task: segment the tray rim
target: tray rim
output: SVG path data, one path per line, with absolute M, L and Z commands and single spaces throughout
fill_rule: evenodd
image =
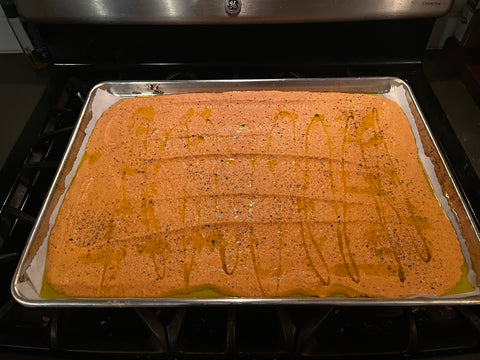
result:
M 480 233 L 467 202 L 459 188 L 442 152 L 408 83 L 402 79 L 394 76 L 384 76 L 380 77 L 342 77 L 308 78 L 254 79 L 219 79 L 197 80 L 105 81 L 101 82 L 92 87 L 84 104 L 61 161 L 45 199 L 34 224 L 16 268 L 10 287 L 13 298 L 24 307 L 138 307 L 228 305 L 309 305 L 372 306 L 466 305 L 480 305 L 480 296 L 460 297 L 448 297 L 422 296 L 406 298 L 369 298 L 365 297 L 349 298 L 326 297 L 290 298 L 248 298 L 236 297 L 214 298 L 72 298 L 46 299 L 30 299 L 20 292 L 16 286 L 20 281 L 20 277 L 29 267 L 24 263 L 34 243 L 40 227 L 44 219 L 64 170 L 86 114 L 91 107 L 95 93 L 101 88 L 118 85 L 137 85 L 150 86 L 151 93 L 146 94 L 135 92 L 123 95 L 112 94 L 120 98 L 129 97 L 161 95 L 165 93 L 157 88 L 163 87 L 174 89 L 191 86 L 206 85 L 222 91 L 248 91 L 241 86 L 256 85 L 270 85 L 276 90 L 281 90 L 289 87 L 300 86 L 304 83 L 313 83 L 310 88 L 298 91 L 346 92 L 361 93 L 355 90 L 321 89 L 322 86 L 327 87 L 332 86 L 336 83 L 361 83 L 376 82 L 389 84 L 390 90 L 394 85 L 403 87 L 409 101 L 414 107 L 439 157 L 458 198 L 476 238 L 480 242 Z M 175 92 L 178 93 L 194 93 L 199 91 Z M 265 87 L 256 90 L 267 90 Z

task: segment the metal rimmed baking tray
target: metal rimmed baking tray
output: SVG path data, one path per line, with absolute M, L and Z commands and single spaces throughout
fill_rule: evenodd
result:
M 226 80 L 121 82 L 105 82 L 97 85 L 91 90 L 46 199 L 34 226 L 13 278 L 11 288 L 14 298 L 25 306 L 96 306 L 100 307 L 115 306 L 167 306 L 223 304 L 303 304 L 370 305 L 415 305 L 438 304 L 480 304 L 480 293 L 475 279 L 476 291 L 462 296 L 430 296 L 407 298 L 344 298 L 336 297 L 318 298 L 314 297 L 300 298 L 139 298 L 40 298 L 39 293 L 46 256 L 47 234 L 52 223 L 54 210 L 61 200 L 66 188 L 66 180 L 74 174 L 88 138 L 89 131 L 107 107 L 120 99 L 129 97 L 189 93 L 259 90 L 307 91 L 365 93 L 376 94 L 397 101 L 409 119 L 419 150 L 419 156 L 429 175 L 429 179 L 442 206 L 450 212 L 450 218 L 462 240 L 467 257 L 475 273 L 480 272 L 480 235 L 467 206 L 438 147 L 434 138 L 409 86 L 401 79 L 390 77 L 375 78 L 282 79 L 278 80 Z

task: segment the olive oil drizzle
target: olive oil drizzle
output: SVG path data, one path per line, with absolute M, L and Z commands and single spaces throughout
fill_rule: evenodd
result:
M 258 238 L 256 237 L 254 233 L 253 228 L 252 229 L 251 227 L 250 232 L 248 239 L 251 258 L 253 264 L 255 276 L 259 286 L 262 295 L 265 295 L 265 291 L 263 286 L 262 283 L 260 273 L 260 268 L 257 257 L 256 252 L 257 247 L 258 249 L 259 243 Z
M 325 286 L 330 283 L 330 273 L 324 257 L 314 236 L 311 227 L 311 220 L 308 215 L 308 209 L 312 212 L 315 211 L 315 203 L 310 199 L 304 196 L 298 196 L 296 202 L 297 208 L 300 218 L 302 218 L 300 233 L 302 238 L 302 245 L 305 251 L 309 263 L 322 284 Z M 324 117 L 316 113 L 306 128 L 305 141 L 305 152 L 308 156 L 310 141 L 310 134 L 314 127 L 321 123 Z M 310 179 L 310 159 L 307 157 L 305 161 L 305 167 L 303 172 L 304 176 L 304 180 L 301 189 L 304 194 L 309 187 Z M 307 238 L 313 246 L 314 250 L 319 257 L 319 261 L 314 262 L 307 244 Z M 304 236 L 306 232 L 308 236 Z M 315 267 L 315 263 L 319 264 Z
M 161 162 L 163 163 L 168 161 L 177 162 L 180 160 L 184 160 L 188 161 L 208 159 L 217 160 L 221 158 L 226 159 L 240 159 L 244 158 L 251 159 L 255 159 L 255 161 L 266 160 L 266 162 L 271 159 L 275 161 L 273 165 L 277 165 L 279 160 L 286 161 L 307 160 L 311 162 L 326 162 L 330 161 L 333 163 L 339 163 L 343 162 L 348 165 L 358 166 L 358 164 L 349 160 L 331 159 L 325 156 L 321 156 L 297 154 L 267 154 L 259 152 L 236 152 L 223 152 L 199 154 L 191 154 L 179 155 L 164 157 L 158 157 L 152 158 L 149 162 L 153 163 L 157 162 Z M 275 170 L 275 166 L 271 167 Z M 368 165 L 365 169 L 369 169 Z
M 398 277 L 401 282 L 405 281 L 405 275 L 403 266 L 400 260 L 401 256 L 401 253 L 395 243 L 390 240 L 393 235 L 388 229 L 385 218 L 384 212 L 381 205 L 382 201 L 380 196 L 378 196 L 373 185 L 371 185 L 372 192 L 372 196 L 374 200 L 375 204 L 375 208 L 381 227 L 383 235 L 382 238 L 387 240 L 388 247 L 381 247 L 392 255 L 393 260 L 397 263 L 397 271 Z
M 431 258 L 431 253 L 419 225 L 417 213 L 409 200 L 406 192 L 395 171 L 384 171 L 380 165 L 378 157 L 377 156 L 375 167 L 377 172 L 364 175 L 364 178 L 370 189 L 370 194 L 375 202 L 375 209 L 381 225 L 382 231 L 388 244 L 388 250 L 397 264 L 399 281 L 405 281 L 405 272 L 401 262 L 402 252 L 398 245 L 399 242 L 398 235 L 387 226 L 385 218 L 385 210 L 389 209 L 393 212 L 400 222 L 412 225 L 417 232 L 418 236 L 412 236 L 410 231 L 406 228 L 410 235 L 409 239 L 413 244 L 416 251 L 423 261 L 428 262 Z M 360 128 L 357 132 L 356 143 L 359 147 L 361 151 L 363 160 L 367 163 L 366 148 L 371 147 L 377 148 L 381 146 L 385 149 L 384 153 L 389 163 L 393 163 L 388 147 L 381 133 L 379 122 L 377 109 L 373 108 L 370 113 L 362 120 Z M 405 202 L 410 215 L 408 219 L 403 218 L 399 212 L 388 198 L 387 193 L 382 189 L 381 178 L 382 173 L 389 175 L 393 185 L 400 188 Z M 368 129 L 372 132 L 371 138 L 366 141 L 361 140 Z M 417 239 L 421 239 L 422 243 L 419 245 Z M 424 218 L 425 226 L 429 226 Z M 391 240 L 396 238 L 396 241 Z
M 198 251 L 196 245 L 202 242 L 203 238 L 201 234 L 197 232 L 185 239 L 185 244 L 183 247 L 184 251 L 183 252 L 185 256 L 184 267 L 184 282 L 188 285 L 190 281 L 190 277 L 194 266 L 197 252 Z M 192 248 L 189 249 L 188 245 L 193 244 Z
M 267 158 L 266 162 L 269 169 L 272 174 L 275 175 L 275 170 L 276 160 L 272 157 L 269 156 L 271 150 L 272 142 L 275 138 L 274 131 L 278 126 L 279 116 L 280 112 L 273 117 L 273 124 L 270 130 L 268 138 L 266 147 L 267 149 L 266 153 Z M 281 244 L 282 236 L 278 240 L 278 263 L 277 268 L 276 291 L 278 291 L 280 284 L 281 279 L 279 274 L 283 273 L 282 272 L 282 265 L 281 256 L 282 248 Z M 262 294 L 264 293 L 264 289 L 262 287 L 255 258 L 255 251 L 252 246 L 252 240 L 253 228 L 252 226 L 251 233 L 249 240 L 250 242 L 250 250 L 255 272 L 256 277 L 261 289 Z M 249 184 L 251 185 L 253 178 L 255 168 L 259 165 L 258 160 L 259 157 L 264 157 L 264 154 L 253 154 L 250 163 L 252 170 L 250 179 Z M 274 195 L 273 198 L 276 207 L 278 207 L 278 196 Z M 277 187 L 277 179 L 278 178 L 274 177 L 273 181 L 275 189 Z M 283 230 L 281 225 L 279 223 L 278 227 L 281 234 L 283 234 Z M 280 127 L 279 131 L 283 130 Z M 250 221 L 251 225 L 252 223 L 251 219 Z
M 390 205 L 384 195 L 381 183 L 381 168 L 377 158 L 373 167 L 375 172 L 368 174 L 364 174 L 363 178 L 367 184 L 369 189 L 369 194 L 374 201 L 376 213 L 381 227 L 382 237 L 386 242 L 386 246 L 380 247 L 385 251 L 390 254 L 392 258 L 397 264 L 397 273 L 398 277 L 401 282 L 405 282 L 405 275 L 403 266 L 401 262 L 401 252 L 395 242 L 391 240 L 392 234 L 387 225 L 385 217 L 385 208 L 382 204 Z M 361 121 L 359 126 L 353 122 L 353 117 L 351 126 L 355 126 L 357 129 L 355 135 L 351 138 L 361 151 L 361 156 L 364 163 L 367 163 L 367 157 L 365 153 L 367 148 L 372 147 L 378 148 L 379 144 L 383 142 L 383 138 L 376 129 L 376 122 L 374 119 L 377 110 L 373 108 L 371 114 L 367 114 Z M 362 137 L 370 130 L 372 133 L 369 139 L 365 141 Z
M 283 235 L 284 237 L 284 231 L 282 225 L 283 224 L 278 224 L 278 228 L 277 233 L 279 237 L 278 242 L 279 246 L 278 251 L 278 264 L 276 274 L 276 292 L 274 293 L 278 294 L 280 286 L 281 279 L 282 273 L 283 275 L 282 262 L 282 254 L 283 248 L 287 245 L 284 240 Z
M 196 255 L 205 248 L 207 248 L 211 251 L 218 251 L 219 256 L 222 266 L 222 268 L 226 275 L 232 275 L 238 267 L 239 255 L 238 246 L 239 240 L 238 233 L 235 238 L 236 244 L 228 244 L 227 240 L 219 227 L 215 227 L 215 229 L 205 234 L 204 232 L 200 230 L 196 231 L 191 235 L 185 238 L 184 251 L 185 256 L 184 267 L 184 279 L 187 285 L 189 284 L 191 275 L 195 265 L 196 265 Z M 233 264 L 229 265 L 227 262 L 227 258 L 226 254 L 227 248 L 231 248 L 235 249 L 235 252 Z M 211 228 L 209 223 L 203 229 Z
M 233 275 L 233 274 L 237 268 L 239 259 L 239 251 L 238 247 L 240 243 L 240 237 L 241 235 L 240 232 L 235 235 L 236 244 L 232 246 L 235 250 L 235 258 L 234 263 L 230 270 L 228 268 L 226 252 L 228 245 L 224 237 L 220 235 L 216 237 L 213 241 L 216 247 L 217 245 L 219 249 L 219 254 L 223 269 L 226 275 Z
M 405 282 L 405 273 L 402 263 L 402 250 L 399 246 L 398 235 L 389 229 L 386 219 L 391 217 L 391 212 L 402 222 L 409 224 L 413 229 L 406 230 L 419 256 L 426 262 L 430 261 L 431 253 L 423 231 L 428 225 L 427 220 L 419 216 L 394 168 L 383 168 L 377 158 L 371 166 L 371 160 L 367 155 L 367 148 L 383 148 L 388 161 L 394 163 L 380 128 L 377 109 L 373 110 L 358 122 L 353 113 L 348 111 L 343 113 L 340 134 L 343 138 L 340 152 L 343 158 L 335 159 L 336 152 L 333 146 L 329 119 L 316 113 L 305 128 L 304 149 L 298 149 L 297 114 L 291 111 L 278 110 L 272 117 L 273 121 L 269 134 L 251 131 L 249 124 L 243 124 L 235 136 L 267 138 L 266 152 L 252 151 L 248 148 L 245 152 L 219 151 L 220 138 L 230 137 L 234 142 L 234 135 L 220 135 L 212 131 L 212 109 L 205 108 L 203 112 L 195 112 L 192 107 L 181 117 L 179 125 L 174 125 L 167 130 L 156 149 L 159 153 L 149 154 L 149 141 L 155 114 L 152 108 L 140 108 L 134 115 L 136 127 L 133 132 L 143 144 L 144 157 L 147 161 L 139 160 L 136 164 L 123 167 L 120 171 L 120 198 L 114 206 L 112 218 L 107 222 L 104 237 L 108 244 L 115 235 L 115 216 L 125 216 L 134 212 L 127 190 L 129 176 L 142 176 L 140 222 L 155 240 L 138 241 L 135 248 L 138 254 L 144 253 L 150 257 L 159 278 L 164 279 L 168 273 L 167 261 L 171 255 L 168 241 L 172 234 L 177 234 L 181 245 L 183 260 L 183 278 L 187 286 L 196 270 L 198 255 L 207 248 L 218 255 L 223 271 L 228 276 L 233 275 L 239 266 L 241 242 L 247 240 L 249 255 L 260 291 L 264 296 L 266 285 L 261 267 L 258 236 L 255 232 L 255 225 L 275 225 L 277 232 L 275 253 L 278 266 L 273 272 L 276 277 L 276 293 L 280 290 L 281 278 L 285 270 L 282 266 L 282 252 L 287 244 L 284 238 L 285 228 L 292 225 L 298 226 L 301 244 L 308 268 L 314 273 L 322 286 L 329 286 L 332 274 L 337 276 L 341 271 L 329 268 L 323 254 L 323 239 L 315 233 L 315 224 L 331 224 L 331 221 L 316 220 L 313 215 L 318 211 L 315 207 L 319 203 L 327 203 L 333 210 L 337 219 L 334 226 L 339 251 L 346 271 L 350 279 L 356 283 L 360 282 L 360 272 L 352 252 L 347 227 L 367 220 L 351 219 L 348 208 L 356 202 L 346 200 L 348 194 L 353 192 L 371 195 L 378 222 L 373 228 L 379 227 L 386 245 L 379 247 L 378 253 L 388 253 L 396 263 L 397 269 L 396 274 L 401 282 Z M 194 179 L 193 160 L 224 159 L 223 165 L 215 162 L 212 171 L 213 194 L 192 194 L 185 183 L 177 194 L 161 196 L 163 200 L 178 200 L 178 212 L 182 225 L 176 228 L 168 224 L 161 224 L 156 213 L 156 188 L 152 182 L 152 165 L 181 160 L 190 164 L 187 168 L 189 178 Z M 302 182 L 291 194 L 263 193 L 259 190 L 219 192 L 221 166 L 230 166 L 236 161 L 245 159 L 249 162 L 250 168 L 248 187 L 252 188 L 257 168 L 261 165 L 266 166 L 273 176 L 273 188 L 278 189 L 276 169 L 279 162 L 293 162 Z M 104 288 L 110 273 L 114 274 L 125 254 L 129 244 L 139 238 L 129 236 L 115 240 L 119 250 L 113 253 L 100 249 L 103 258 L 87 256 L 85 261 L 102 264 L 100 290 Z M 257 202 L 272 199 L 275 205 L 275 211 L 283 212 L 278 200 L 284 198 L 292 199 L 296 218 L 281 220 L 275 219 L 256 221 L 252 215 Z M 233 197 L 243 197 L 248 201 L 247 220 L 223 221 L 222 202 Z M 313 168 L 319 163 L 325 164 L 331 198 L 319 195 L 309 195 L 314 174 Z M 381 175 L 389 176 L 393 184 L 400 188 L 406 205 L 408 216 L 401 214 L 382 187 Z M 292 137 L 286 141 L 293 142 L 293 149 L 287 149 L 291 153 L 273 154 L 272 147 L 277 135 Z M 205 199 L 213 199 L 213 210 L 218 221 L 202 222 L 201 204 L 206 204 Z M 349 167 L 360 168 L 355 174 L 362 176 L 367 188 L 348 187 Z M 187 154 L 176 155 L 166 151 L 172 139 L 183 139 Z M 347 158 L 347 146 L 354 146 L 361 154 L 361 164 Z M 322 156 L 311 154 L 310 150 L 315 141 L 319 141 L 328 149 Z M 202 154 L 195 152 L 204 144 L 215 142 L 217 152 Z M 198 134 L 191 134 L 192 124 L 199 117 L 205 121 Z M 95 153 L 85 158 L 91 166 L 99 160 L 100 153 Z M 360 267 L 363 274 L 374 274 L 379 270 L 373 267 Z M 287 128 L 279 125 L 280 120 L 292 127 L 293 133 L 286 132 Z M 310 136 L 314 130 L 321 133 L 320 139 Z M 190 210 L 196 217 L 196 221 L 191 221 Z M 298 164 L 305 164 L 302 169 L 297 170 Z
M 396 215 L 399 220 L 411 224 L 414 228 L 417 234 L 417 236 L 411 234 L 409 227 L 407 230 L 410 235 L 409 237 L 415 248 L 417 253 L 424 262 L 428 263 L 431 259 L 431 251 L 428 245 L 428 243 L 423 233 L 423 229 L 429 226 L 428 219 L 418 216 L 418 211 L 409 199 L 403 183 L 400 181 L 397 172 L 393 171 L 389 174 L 393 182 L 401 190 L 409 215 L 407 219 L 403 218 L 391 202 L 387 202 Z M 379 135 L 380 140 L 380 145 L 384 147 L 385 153 L 390 164 L 393 164 L 393 160 L 387 144 L 384 140 L 382 136 Z M 371 115 L 373 119 L 375 128 L 377 132 L 381 132 L 379 123 L 378 112 L 376 108 L 373 108 Z
M 154 265 L 157 276 L 161 279 L 165 278 L 166 270 L 166 249 L 168 245 L 166 239 L 160 236 L 157 240 L 151 241 L 146 241 L 137 245 L 136 251 L 140 254 L 145 253 L 150 257 Z
M 312 268 L 314 272 L 320 281 L 323 286 L 329 285 L 330 281 L 330 274 L 326 263 L 322 253 L 314 237 L 310 227 L 311 222 L 307 222 L 307 216 L 305 206 L 301 201 L 301 204 L 297 206 L 300 213 L 303 213 L 303 219 L 300 223 L 300 232 L 302 240 L 302 246 L 305 252 L 307 258 L 308 266 Z M 320 261 L 315 262 L 313 259 L 315 252 L 318 256 Z M 309 250 L 309 245 L 313 245 L 313 251 Z M 306 242 L 308 238 L 309 242 Z M 305 235 L 306 232 L 308 236 Z
M 279 110 L 277 114 L 274 115 L 274 120 L 276 125 L 282 117 L 288 118 L 292 126 L 293 134 L 293 143 L 295 144 L 297 139 L 296 136 L 296 120 L 299 116 L 297 114 L 292 112 L 281 110 Z
M 193 246 L 191 253 L 185 247 L 184 276 L 185 282 L 189 285 L 190 277 L 196 263 L 196 257 L 199 251 L 207 245 L 213 250 L 217 249 L 219 255 L 223 270 L 228 275 L 232 275 L 235 271 L 238 265 L 239 253 L 238 245 L 230 244 L 229 245 L 221 231 L 218 229 L 206 235 L 197 230 L 194 234 L 188 237 L 186 243 Z M 191 156 L 192 147 L 206 141 L 204 135 L 194 135 L 190 134 L 190 124 L 196 114 L 205 120 L 203 124 L 204 130 L 212 126 L 210 118 L 212 114 L 211 109 L 206 108 L 200 113 L 195 113 L 191 108 L 183 118 L 187 136 L 177 136 L 176 138 L 185 138 L 187 151 Z M 186 186 L 182 186 L 183 195 L 181 205 L 179 209 L 184 228 L 188 228 L 186 224 L 187 205 L 192 196 L 188 196 L 188 190 Z M 220 204 L 220 199 L 227 197 L 222 194 L 214 195 L 215 206 L 214 210 L 220 218 L 222 211 Z M 226 254 L 227 249 L 230 245 L 235 250 L 234 255 L 234 261 L 233 265 L 229 267 Z M 218 178 L 219 176 L 217 167 L 213 168 L 214 186 L 218 188 Z M 231 155 L 226 159 L 226 163 L 233 163 L 236 159 Z M 197 218 L 201 219 L 201 213 L 197 202 Z M 241 243 L 239 238 L 240 234 L 238 232 L 235 236 L 237 244 Z M 215 135 L 214 140 L 218 149 L 218 137 Z M 189 167 L 189 177 L 194 178 L 194 175 Z M 205 196 L 195 197 L 198 201 Z M 205 224 L 209 227 L 212 224 Z
M 345 166 L 346 162 L 344 158 L 336 161 L 341 163 L 341 178 L 343 186 L 343 196 L 338 193 L 334 176 L 335 172 L 333 166 L 335 162 L 333 154 L 333 147 L 327 124 L 324 118 L 319 117 L 318 120 L 321 124 L 324 132 L 329 155 L 327 158 L 329 180 L 331 192 L 334 200 L 332 203 L 333 209 L 338 220 L 336 224 L 336 235 L 340 253 L 349 276 L 354 282 L 358 283 L 360 280 L 358 269 L 356 265 L 350 250 L 349 243 L 346 232 L 346 225 L 347 223 L 345 193 L 346 189 L 345 178 Z M 342 146 L 342 154 L 344 154 L 345 135 L 347 130 L 348 121 L 351 114 L 348 114 L 345 127 L 344 128 L 344 140 Z
M 428 220 L 419 216 L 418 211 L 409 199 L 406 191 L 396 172 L 392 171 L 390 175 L 393 183 L 398 186 L 401 191 L 409 214 L 408 221 L 414 228 L 417 234 L 417 236 L 411 234 L 411 230 L 407 229 L 410 234 L 410 239 L 413 243 L 418 255 L 422 258 L 423 261 L 428 263 L 431 259 L 431 251 L 423 231 L 424 228 L 429 226 Z M 382 137 L 379 138 L 383 140 L 379 143 L 384 147 L 384 150 L 390 164 L 393 164 L 393 160 L 387 144 Z M 371 113 L 377 130 L 380 128 L 377 109 L 373 108 Z M 394 210 L 399 220 L 404 220 L 396 208 L 390 203 L 390 207 Z
M 337 238 L 342 256 L 349 275 L 354 282 L 358 283 L 360 279 L 358 268 L 354 260 L 350 247 L 350 241 L 347 235 L 346 223 L 347 215 L 347 203 L 346 199 L 347 191 L 347 174 L 345 168 L 345 162 L 341 161 L 341 182 L 343 186 L 342 206 L 341 211 L 342 216 L 339 220 L 339 228 L 341 228 L 340 232 L 337 231 Z M 346 118 L 344 130 L 344 135 L 342 143 L 342 155 L 344 159 L 346 156 L 346 145 L 348 130 L 351 125 L 349 122 L 353 120 L 353 114 L 349 113 Z
M 306 129 L 305 140 L 305 152 L 306 156 L 304 160 L 305 160 L 304 176 L 304 183 L 301 190 L 305 191 L 309 188 L 310 182 L 310 165 L 311 159 L 308 155 L 310 148 L 310 135 L 314 127 L 318 127 L 318 125 L 322 125 L 321 123 L 325 117 L 316 113 L 308 125 Z M 322 139 L 318 139 L 318 141 L 322 141 Z
M 210 230 L 218 228 L 226 227 L 238 228 L 235 230 L 242 231 L 242 226 L 273 225 L 277 226 L 294 225 L 299 227 L 304 220 L 302 219 L 294 220 L 286 219 L 287 220 L 255 221 L 250 221 L 246 223 L 242 221 L 228 221 L 208 222 L 176 228 L 170 228 L 167 230 L 160 230 L 152 232 L 151 235 L 157 237 L 165 236 L 170 237 L 177 234 L 183 238 L 185 232 L 194 232 L 204 230 Z M 115 239 L 115 244 L 127 246 L 128 244 L 133 242 L 144 241 L 142 236 L 129 235 L 127 236 Z M 309 221 L 311 225 L 327 225 L 332 223 L 328 220 L 312 220 Z M 353 226 L 357 224 L 367 224 L 371 223 L 370 220 L 347 220 L 347 222 Z
M 191 200 L 194 201 L 200 199 L 210 199 L 214 198 L 219 200 L 219 204 L 221 200 L 233 197 L 244 198 L 254 204 L 259 199 L 271 199 L 275 197 L 279 198 L 292 199 L 292 195 L 274 193 L 246 192 L 224 192 L 218 195 L 202 194 L 188 195 L 182 194 L 170 196 L 165 196 L 163 200 L 179 200 L 183 202 Z M 318 196 L 310 195 L 296 195 L 294 200 L 300 199 L 304 199 L 311 207 L 315 207 L 315 203 L 326 203 L 332 206 L 338 206 L 342 205 L 342 201 L 337 199 L 327 199 L 319 195 Z M 352 201 L 348 204 L 356 204 L 360 205 L 365 203 L 358 201 Z M 183 206 L 179 206 L 179 212 L 182 211 Z

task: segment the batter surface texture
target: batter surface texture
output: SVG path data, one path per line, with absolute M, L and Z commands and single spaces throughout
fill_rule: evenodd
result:
M 304 295 L 325 297 L 338 292 L 350 296 L 405 297 L 423 294 L 443 295 L 461 280 L 464 260 L 455 231 L 440 206 L 419 163 L 417 147 L 407 118 L 397 104 L 379 96 L 359 94 L 267 91 L 238 92 L 186 94 L 124 99 L 111 106 L 98 121 L 89 140 L 83 160 L 66 195 L 50 235 L 46 268 L 46 281 L 56 290 L 69 296 L 90 297 L 166 297 L 209 288 L 228 296 L 269 297 Z

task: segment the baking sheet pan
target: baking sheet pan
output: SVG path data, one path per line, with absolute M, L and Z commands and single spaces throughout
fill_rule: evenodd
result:
M 480 294 L 475 273 L 480 273 L 480 235 L 466 204 L 439 150 L 434 138 L 409 86 L 401 79 L 390 77 L 375 78 L 282 79 L 278 80 L 214 80 L 160 81 L 138 82 L 133 81 L 100 83 L 92 89 L 82 111 L 58 171 L 32 231 L 13 278 L 11 288 L 14 298 L 24 306 L 164 306 L 224 304 L 305 304 L 368 305 L 480 304 Z M 229 297 L 205 299 L 185 298 L 70 298 L 46 299 L 39 296 L 42 283 L 49 231 L 52 226 L 65 192 L 79 164 L 89 136 L 97 120 L 107 108 L 120 99 L 129 97 L 202 92 L 242 91 L 243 90 L 327 91 L 368 93 L 376 94 L 395 101 L 400 105 L 410 122 L 419 148 L 419 157 L 427 173 L 439 201 L 455 227 L 468 262 L 472 270 L 469 275 L 469 279 L 475 287 L 475 291 L 469 293 L 449 296 L 421 296 L 410 298 L 339 298 L 335 297 L 319 298 L 233 298 Z

